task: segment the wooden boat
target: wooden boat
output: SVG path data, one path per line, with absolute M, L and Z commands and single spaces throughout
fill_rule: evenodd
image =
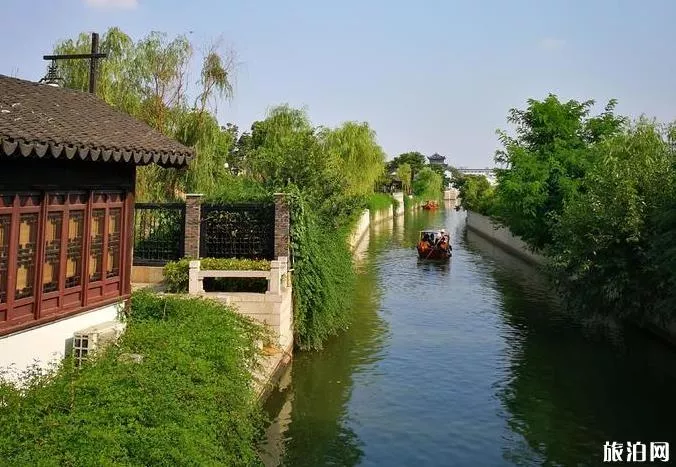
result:
M 434 210 L 438 208 L 438 202 L 436 201 L 430 200 L 432 201 L 428 201 L 423 205 L 423 209 L 428 210 Z
M 452 247 L 450 243 L 450 235 L 444 230 L 427 229 L 420 232 L 419 240 L 416 247 L 420 259 L 431 260 L 448 260 L 452 254 Z

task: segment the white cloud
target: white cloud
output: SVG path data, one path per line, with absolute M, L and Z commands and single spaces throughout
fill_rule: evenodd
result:
M 563 48 L 566 44 L 565 40 L 561 39 L 553 38 L 545 38 L 540 41 L 539 45 L 541 49 L 548 50 L 557 50 Z
M 135 9 L 138 5 L 138 0 L 84 0 L 85 4 L 92 7 L 99 8 L 107 8 L 130 9 Z

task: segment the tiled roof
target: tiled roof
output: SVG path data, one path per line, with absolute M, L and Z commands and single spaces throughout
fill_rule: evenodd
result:
M 177 166 L 186 164 L 194 155 L 191 149 L 169 138 L 142 122 L 111 107 L 93 94 L 41 84 L 0 75 L 0 156 L 46 157 L 124 162 L 139 164 L 154 163 Z
M 445 158 L 446 157 L 439 155 L 441 154 L 435 153 L 433 155 L 428 157 L 428 159 L 433 160 L 444 160 Z

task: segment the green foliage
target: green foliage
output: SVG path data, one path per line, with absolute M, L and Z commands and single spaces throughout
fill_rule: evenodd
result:
M 486 215 L 490 215 L 493 206 L 495 190 L 484 176 L 476 175 L 467 175 L 456 181 L 462 203 L 465 209 L 480 213 Z
M 227 175 L 221 178 L 219 186 L 210 194 L 204 197 L 207 202 L 220 203 L 262 202 L 273 202 L 273 195 L 263 185 L 250 178 L 243 176 Z
M 499 132 L 504 149 L 496 153 L 496 162 L 506 164 L 509 168 L 497 170 L 498 185 L 495 196 L 494 214 L 496 218 L 536 249 L 541 249 L 552 242 L 552 219 L 562 211 L 566 201 L 576 194 L 588 167 L 594 162 L 595 152 L 591 151 L 591 146 L 620 132 L 626 120 L 613 114 L 615 102 L 611 101 L 600 116 L 588 117 L 594 101 L 578 102 L 572 100 L 563 104 L 553 94 L 543 101 L 529 100 L 527 110 L 511 109 L 508 121 L 516 125 L 516 138 L 511 137 L 503 132 Z
M 444 188 L 449 185 L 451 181 L 450 177 L 446 174 L 447 169 L 445 166 L 439 165 L 435 165 L 429 164 L 431 165 L 426 166 L 430 168 L 434 171 L 439 175 L 440 175 L 442 182 L 442 188 Z
M 605 312 L 642 318 L 653 315 L 673 314 L 676 293 L 673 285 L 676 278 L 673 243 L 675 224 L 672 208 L 676 202 L 676 156 L 668 132 L 647 121 L 641 121 L 625 133 L 606 140 L 595 147 L 596 163 L 587 170 L 579 191 L 567 201 L 562 213 L 556 217 L 554 241 L 548 250 L 552 258 L 554 270 L 566 297 L 579 309 Z
M 144 201 L 164 201 L 177 199 L 181 193 L 190 192 L 211 193 L 217 188 L 222 177 L 227 171 L 224 164 L 235 142 L 232 132 L 220 127 L 215 117 L 215 112 L 219 99 L 232 97 L 231 73 L 234 66 L 232 55 L 220 54 L 213 47 L 204 54 L 196 98 L 191 103 L 187 93 L 193 83 L 189 82 L 187 68 L 193 57 L 193 45 L 183 35 L 170 39 L 165 33 L 153 32 L 136 42 L 118 28 L 111 28 L 102 35 L 100 49 L 109 56 L 101 62 L 98 78 L 97 94 L 108 104 L 145 122 L 162 133 L 195 149 L 196 159 L 185 169 L 165 169 L 152 165 L 138 169 L 137 199 Z M 61 61 L 59 68 L 66 87 L 85 91 L 88 86 L 89 66 L 85 60 Z M 91 37 L 83 32 L 75 39 L 64 40 L 55 46 L 55 53 L 89 53 Z
M 273 108 L 266 120 L 253 123 L 251 134 L 240 137 L 242 151 L 246 152 L 248 170 L 269 192 L 285 192 L 293 187 L 300 189 L 318 216 L 327 222 L 327 228 L 338 228 L 346 224 L 364 204 L 382 170 L 384 157 L 380 148 L 375 141 L 375 134 L 364 124 L 347 123 L 335 130 L 313 128 L 305 112 L 285 105 Z
M 394 205 L 396 201 L 391 195 L 383 193 L 376 193 L 371 195 L 368 201 L 367 205 L 369 210 L 373 212 L 381 210 L 389 209 L 389 207 Z
M 0 431 L 3 441 L 0 445 L 0 457 L 6 466 L 43 465 L 260 465 L 254 446 L 261 432 L 262 418 L 252 387 L 251 369 L 258 354 L 254 342 L 262 336 L 260 328 L 224 306 L 207 300 L 165 297 L 137 291 L 132 298 L 132 310 L 126 331 L 117 345 L 110 347 L 78 371 L 67 359 L 56 374 L 49 377 L 37 376 L 27 381 L 26 389 L 20 391 L 7 384 L 0 385 Z M 131 354 L 142 355 L 142 362 L 134 363 L 123 356 Z
M 365 123 L 347 122 L 335 129 L 323 129 L 319 135 L 325 157 L 338 160 L 341 171 L 344 175 L 346 183 L 345 191 L 347 195 L 362 197 L 371 193 L 376 182 L 384 172 L 385 155 L 382 149 L 376 142 L 375 132 Z
M 415 180 L 413 182 L 413 193 L 417 196 L 426 200 L 438 200 L 441 196 L 443 179 L 438 173 L 429 167 L 424 167 L 416 176 Z
M 404 207 L 406 210 L 410 209 L 413 205 L 418 204 L 422 204 L 426 201 L 422 197 L 413 195 L 409 195 L 404 197 Z
M 355 276 L 352 266 L 352 257 L 346 241 L 346 229 L 335 230 L 325 228 L 325 223 L 318 217 L 300 191 L 294 189 L 289 196 L 291 211 L 291 248 L 294 272 L 293 292 L 294 306 L 294 322 L 297 345 L 303 349 L 321 349 L 324 341 L 329 337 L 346 328 L 349 322 L 349 313 L 355 281 Z
M 188 290 L 190 258 L 184 258 L 180 260 L 167 263 L 163 268 L 164 280 L 164 284 L 168 292 L 177 293 L 186 293 Z M 270 262 L 265 260 L 256 260 L 233 258 L 202 258 L 200 266 L 202 270 L 254 270 L 263 271 L 270 270 Z M 219 279 L 221 287 L 234 287 L 238 285 L 246 286 L 255 280 L 240 279 Z
M 402 189 L 405 194 L 409 194 L 411 189 L 412 177 L 412 169 L 409 163 L 403 163 L 396 168 L 396 174 L 402 184 Z
M 399 155 L 387 164 L 387 172 L 390 173 L 396 171 L 398 167 L 404 164 L 408 164 L 411 169 L 411 179 L 414 179 L 427 163 L 425 156 L 418 152 L 408 152 Z

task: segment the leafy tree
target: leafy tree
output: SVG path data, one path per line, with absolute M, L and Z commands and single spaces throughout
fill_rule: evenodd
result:
M 459 187 L 460 195 L 463 206 L 468 210 L 474 211 L 488 216 L 491 212 L 495 190 L 490 184 L 485 176 L 478 175 L 467 175 L 463 177 Z
M 442 177 L 436 172 L 429 167 L 424 167 L 417 175 L 413 183 L 413 191 L 416 196 L 429 200 L 436 200 L 441 196 L 442 186 Z
M 346 181 L 346 195 L 364 196 L 372 192 L 376 182 L 384 172 L 385 155 L 381 147 L 377 144 L 375 132 L 365 123 L 346 122 L 338 128 L 332 130 L 324 129 L 319 134 L 325 157 L 338 160 Z
M 443 187 L 445 187 L 449 185 L 451 181 L 450 177 L 446 174 L 447 170 L 448 169 L 444 166 L 431 164 L 427 166 L 429 167 L 442 177 L 442 181 Z
M 601 115 L 594 117 L 589 116 L 594 101 L 579 102 L 572 100 L 562 104 L 555 95 L 549 95 L 544 101 L 529 100 L 527 110 L 512 109 L 507 120 L 516 125 L 516 137 L 512 137 L 503 132 L 498 133 L 505 149 L 496 152 L 496 163 L 505 164 L 507 168 L 497 170 L 498 187 L 496 193 L 494 211 L 496 218 L 536 249 L 541 249 L 552 242 L 552 222 L 556 215 L 561 213 L 567 200 L 578 191 L 580 183 L 593 159 L 595 153 L 590 150 L 591 146 L 619 133 L 625 124 L 625 119 L 613 114 L 615 101 L 610 101 Z
M 673 316 L 673 309 L 663 305 L 676 303 L 674 261 L 676 253 L 672 246 L 676 224 L 671 209 L 676 203 L 676 156 L 667 132 L 650 122 L 644 120 L 639 122 L 628 131 L 600 143 L 594 150 L 597 157 L 583 178 L 581 189 L 568 199 L 562 213 L 556 216 L 554 240 L 548 250 L 553 260 L 553 266 L 565 296 L 579 309 L 605 312 L 642 318 L 666 311 Z
M 402 189 L 406 194 L 410 193 L 411 188 L 412 176 L 412 171 L 411 166 L 407 163 L 403 163 L 397 167 L 396 172 L 397 176 L 400 180 L 402 184 Z
M 213 47 L 204 55 L 196 97 L 191 106 L 187 91 L 191 84 L 188 80 L 187 69 L 193 55 L 193 47 L 184 35 L 170 39 L 165 33 L 153 32 L 136 42 L 118 28 L 112 28 L 102 35 L 100 49 L 109 56 L 101 62 L 97 89 L 98 95 L 110 105 L 141 120 L 170 137 L 196 149 L 196 158 L 187 169 L 163 169 L 153 166 L 139 168 L 137 192 L 139 199 L 154 200 L 172 199 L 187 191 L 196 191 L 208 193 L 218 185 L 218 178 L 223 175 L 228 154 L 235 141 L 230 134 L 219 127 L 214 115 L 218 101 L 232 96 L 231 76 L 234 68 L 232 54 L 221 54 Z M 67 87 L 84 91 L 88 88 L 89 72 L 87 62 L 74 60 L 61 62 L 60 71 Z M 89 53 L 91 37 L 83 32 L 76 40 L 66 39 L 55 46 L 55 53 Z
M 284 191 L 286 187 L 292 185 L 297 186 L 317 199 L 323 196 L 327 188 L 334 188 L 347 182 L 338 178 L 338 159 L 325 156 L 316 131 L 304 110 L 296 109 L 284 105 L 272 109 L 264 121 L 256 122 L 252 125 L 251 140 L 252 149 L 248 157 L 253 176 L 273 191 Z
M 426 159 L 424 155 L 418 152 L 408 152 L 399 155 L 387 164 L 387 169 L 388 173 L 394 172 L 401 165 L 405 163 L 411 167 L 411 175 L 413 180 L 417 174 L 426 164 Z

